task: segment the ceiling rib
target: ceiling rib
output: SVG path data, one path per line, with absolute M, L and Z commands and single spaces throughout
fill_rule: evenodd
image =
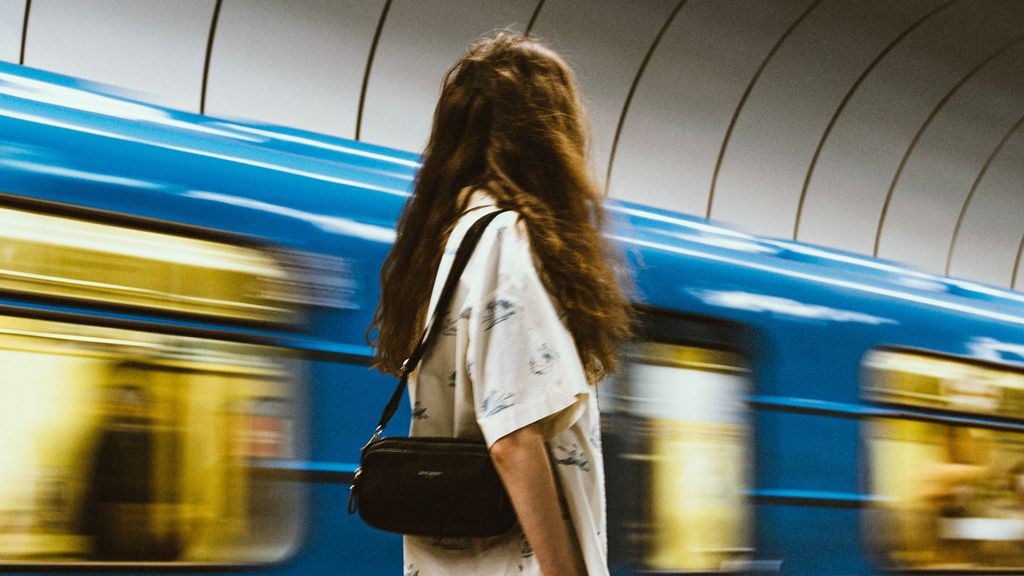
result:
M 354 137 L 355 140 L 360 140 L 362 123 L 368 85 L 376 51 L 378 46 L 381 35 L 392 1 L 393 0 L 386 0 L 371 43 L 361 88 L 358 104 Z
M 206 99 L 210 66 L 216 31 L 222 6 L 223 0 L 216 0 L 212 15 L 206 50 L 205 54 L 203 71 L 201 83 L 199 114 L 205 114 Z
M 1016 289 L 1016 281 L 1019 275 L 1022 258 L 1024 255 L 1024 234 L 1022 237 L 1018 249 L 1012 274 L 1010 287 L 1012 289 Z
M 688 0 L 680 0 L 677 5 L 669 15 L 654 39 L 641 63 L 631 85 L 623 105 L 614 135 L 609 158 L 605 182 L 606 194 L 610 185 L 613 167 L 617 149 L 624 123 L 636 90 L 650 60 L 659 45 L 662 38 L 680 11 Z
M 25 65 L 25 56 L 27 35 L 29 22 L 29 18 L 31 11 L 31 0 L 26 0 L 24 12 L 19 59 L 19 65 Z
M 524 32 L 524 36 L 529 36 L 545 3 L 545 0 L 539 0 L 531 16 L 526 28 Z

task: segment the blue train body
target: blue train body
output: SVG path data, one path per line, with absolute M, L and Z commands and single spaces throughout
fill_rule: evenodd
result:
M 292 254 L 340 259 L 348 284 L 335 300 L 302 306 L 303 322 L 266 325 L 212 319 L 0 292 L 0 305 L 9 314 L 267 343 L 294 351 L 305 375 L 307 402 L 305 455 L 278 465 L 290 482 L 309 484 L 303 534 L 286 558 L 262 570 L 277 574 L 396 574 L 401 563 L 399 537 L 373 532 L 345 513 L 348 477 L 390 387 L 390 380 L 368 369 L 371 352 L 364 338 L 379 292 L 378 270 L 393 238 L 393 226 L 409 193 L 418 163 L 415 155 L 352 141 L 274 127 L 238 123 L 166 110 L 113 95 L 103 87 L 10 65 L 0 65 L 0 205 L 139 227 L 216 237 Z M 893 407 L 866 400 L 861 386 L 865 355 L 872 350 L 897 348 L 1020 367 L 1024 361 L 1024 295 L 917 272 L 890 263 L 793 242 L 752 237 L 703 220 L 629 204 L 612 203 L 612 237 L 626 255 L 636 277 L 635 299 L 649 317 L 668 316 L 730 326 L 752 373 L 752 388 L 747 399 L 753 439 L 749 494 L 753 551 L 739 570 L 800 575 L 868 575 L 881 571 L 865 541 L 865 524 L 872 499 L 863 427 Z M 193 569 L 164 564 L 159 571 L 188 573 Z M 967 414 L 962 421 L 987 423 L 985 416 Z M 1013 428 L 1012 421 L 997 417 L 998 425 Z

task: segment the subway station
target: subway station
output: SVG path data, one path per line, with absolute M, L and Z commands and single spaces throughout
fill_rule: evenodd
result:
M 1024 1 L 1007 0 L 0 0 L 0 422 L 0 570 L 10 573 L 178 574 L 824 576 L 1024 574 Z

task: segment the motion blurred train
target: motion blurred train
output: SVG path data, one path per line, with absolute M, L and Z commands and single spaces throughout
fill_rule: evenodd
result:
M 310 133 L 175 112 L 132 100 L 106 87 L 0 63 L 0 471 L 0 566 L 7 572 L 394 574 L 402 572 L 400 537 L 371 530 L 345 511 L 348 482 L 393 381 L 368 369 L 372 353 L 364 336 L 379 294 L 378 273 L 418 167 L 417 155 Z M 622 350 L 625 368 L 599 385 L 608 486 L 610 564 L 614 574 L 872 575 L 892 572 L 1009 574 L 1024 571 L 1024 295 L 916 271 L 874 259 L 787 241 L 754 237 L 697 218 L 611 201 L 612 237 L 635 273 L 638 337 Z

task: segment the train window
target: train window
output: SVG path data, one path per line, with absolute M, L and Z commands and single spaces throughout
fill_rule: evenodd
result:
M 0 209 L 0 289 L 11 292 L 65 298 L 222 318 L 263 321 L 289 321 L 294 307 L 285 303 L 299 299 L 298 281 L 287 273 L 284 264 L 261 250 L 229 244 L 4 208 Z
M 869 478 L 875 503 L 868 513 L 867 539 L 883 563 L 890 568 L 918 570 L 1024 569 L 1024 419 L 1020 401 L 1024 398 L 1024 373 L 1003 366 L 975 363 L 914 352 L 875 350 L 864 361 L 866 398 L 902 408 L 891 416 L 872 419 L 866 428 L 871 467 Z
M 603 382 L 599 390 L 608 491 L 610 563 L 613 567 L 627 565 L 643 571 L 720 571 L 751 556 L 751 512 L 745 495 L 749 487 L 751 436 L 745 399 L 749 392 L 749 374 L 742 356 L 726 350 L 655 342 L 634 343 L 617 375 Z
M 5 439 L 0 454 L 0 564 L 115 563 L 176 562 L 198 564 L 246 564 L 281 560 L 293 547 L 301 526 L 304 495 L 297 485 L 267 480 L 258 471 L 270 459 L 293 459 L 302 451 L 296 429 L 302 413 L 293 363 L 279 350 L 271 347 L 12 317 L 0 315 L 0 397 L 0 438 Z

